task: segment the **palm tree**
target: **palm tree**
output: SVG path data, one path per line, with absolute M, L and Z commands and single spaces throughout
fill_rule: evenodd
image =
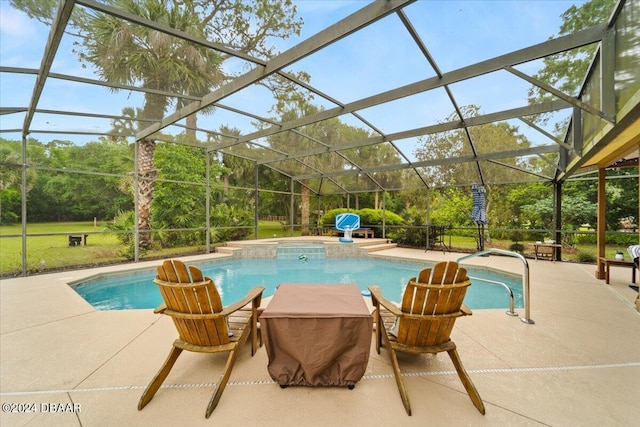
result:
M 87 24 L 86 31 L 93 37 L 84 38 L 80 59 L 95 65 L 101 78 L 106 81 L 129 85 L 139 84 L 144 88 L 153 89 L 182 94 L 204 94 L 212 87 L 211 81 L 220 82 L 220 67 L 223 58 L 215 51 L 193 45 L 182 39 L 105 14 L 96 14 Z M 154 191 L 154 183 L 157 173 L 154 163 L 155 139 L 148 137 L 138 141 L 138 211 L 139 243 L 142 248 L 148 248 L 151 243 L 151 209 Z M 135 0 L 116 0 L 117 6 L 126 11 L 185 32 L 204 36 L 198 15 L 189 9 L 172 6 L 162 0 L 146 1 L 143 5 Z M 160 121 L 172 103 L 179 105 L 176 101 L 163 96 L 146 92 L 144 99 L 144 105 L 138 112 L 138 119 Z
M 184 95 L 202 96 L 233 76 L 226 76 L 221 68 L 225 54 L 107 14 L 76 7 L 69 23 L 82 39 L 76 52 L 82 62 L 94 66 L 101 80 Z M 267 60 L 277 53 L 271 42 L 277 38 L 284 39 L 295 33 L 299 34 L 303 20 L 296 18 L 296 7 L 288 0 L 255 0 L 245 1 L 209 0 L 105 0 L 110 6 L 189 34 L 204 40 L 220 43 L 231 49 Z M 144 248 L 151 243 L 150 234 L 144 231 L 151 229 L 151 206 L 153 199 L 153 180 L 156 174 L 154 163 L 155 140 L 152 135 L 139 141 L 138 173 L 140 185 L 138 189 L 140 244 Z M 160 121 L 170 107 L 179 108 L 183 106 L 179 99 L 173 99 L 147 92 L 144 98 L 144 105 L 138 112 L 139 119 Z M 53 19 L 56 3 L 31 0 L 11 0 L 14 7 L 24 11 L 30 16 L 50 25 Z M 187 119 L 188 127 L 195 128 L 196 118 L 194 114 Z

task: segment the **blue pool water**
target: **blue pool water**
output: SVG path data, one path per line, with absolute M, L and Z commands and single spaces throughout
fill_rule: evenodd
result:
M 272 295 L 279 283 L 353 283 L 358 285 L 361 290 L 366 290 L 369 285 L 379 285 L 385 296 L 392 301 L 400 301 L 404 287 L 410 278 L 417 276 L 420 270 L 431 265 L 423 263 L 398 262 L 381 259 L 357 258 L 331 259 L 241 259 L 197 264 L 202 270 L 205 276 L 211 277 L 218 288 L 224 305 L 230 304 L 244 297 L 250 288 L 260 285 L 265 287 L 264 297 Z M 102 310 L 143 309 L 155 308 L 163 302 L 157 286 L 152 283 L 156 271 L 145 273 L 131 273 L 126 276 L 104 276 L 72 284 L 72 288 L 97 309 Z M 506 283 L 513 290 L 516 307 L 523 307 L 521 279 L 501 275 L 483 270 L 468 269 L 472 281 L 465 298 L 465 304 L 473 309 L 492 308 L 509 308 L 509 300 L 507 292 L 502 286 L 486 283 L 487 279 Z

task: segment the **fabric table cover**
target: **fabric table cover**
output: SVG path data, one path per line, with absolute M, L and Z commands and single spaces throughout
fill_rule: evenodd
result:
M 260 318 L 261 332 L 269 360 L 268 369 L 270 375 L 279 385 L 332 386 L 353 386 L 365 374 L 370 352 L 373 319 L 356 285 L 334 284 L 281 284 Z

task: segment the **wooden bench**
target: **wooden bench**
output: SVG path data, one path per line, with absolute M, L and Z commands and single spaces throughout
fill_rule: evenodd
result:
M 78 236 L 74 235 L 70 235 L 68 236 L 69 246 L 79 246 L 82 244 L 86 247 L 88 234 L 83 234 L 85 235 Z
M 364 236 L 364 238 L 374 237 L 374 230 L 367 228 L 359 228 L 361 229 L 353 230 L 351 235 L 355 236 L 356 235 L 360 235 Z
M 604 264 L 605 268 L 605 283 L 608 284 L 610 283 L 610 268 L 613 266 L 627 267 L 632 269 L 632 283 L 636 283 L 636 269 L 633 261 L 627 260 L 620 260 L 602 257 L 599 257 L 600 263 Z
M 556 248 L 561 248 L 562 246 L 561 244 L 541 243 L 534 243 L 535 253 L 535 258 L 537 261 L 539 257 L 549 257 L 552 261 L 556 262 Z
M 357 235 L 362 236 L 365 238 L 370 238 L 368 237 L 374 238 L 374 230 L 369 228 L 358 228 L 360 229 L 352 230 L 352 236 L 356 236 Z M 344 231 L 336 229 L 337 228 L 331 228 L 330 231 L 330 235 L 333 236 L 340 236 L 344 234 Z

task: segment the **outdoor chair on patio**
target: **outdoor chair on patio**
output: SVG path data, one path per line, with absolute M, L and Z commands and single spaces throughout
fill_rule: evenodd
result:
M 457 352 L 455 343 L 451 341 L 450 336 L 456 319 L 461 316 L 471 315 L 471 311 L 462 303 L 467 289 L 471 283 L 464 268 L 458 268 L 457 262 L 440 262 L 432 270 L 428 268 L 421 271 L 417 281 L 413 277 L 409 282 L 403 295 L 402 303 L 400 308 L 386 299 L 378 286 L 370 286 L 372 301 L 375 308 L 374 320 L 376 324 L 376 349 L 379 355 L 382 342 L 389 352 L 399 392 L 407 413 L 411 415 L 410 403 L 400 370 L 396 351 L 414 354 L 427 353 L 436 353 L 447 351 L 463 384 L 473 403 L 481 413 L 485 414 L 484 405 L 475 387 L 463 366 Z
M 222 306 L 220 297 L 215 285 L 211 279 L 203 276 L 201 271 L 196 266 L 186 266 L 182 261 L 171 260 L 158 267 L 158 275 L 153 282 L 158 285 L 165 303 L 154 311 L 171 316 L 180 336 L 174 341 L 172 350 L 161 368 L 145 390 L 138 404 L 139 411 L 152 399 L 169 373 L 177 359 L 183 350 L 207 353 L 229 352 L 226 364 L 206 411 L 206 417 L 209 417 L 217 405 L 231 374 L 238 347 L 243 345 L 251 334 L 252 357 L 257 350 L 258 342 L 257 320 L 263 287 L 254 287 L 245 298 L 227 307 Z M 241 310 L 251 303 L 251 309 Z

